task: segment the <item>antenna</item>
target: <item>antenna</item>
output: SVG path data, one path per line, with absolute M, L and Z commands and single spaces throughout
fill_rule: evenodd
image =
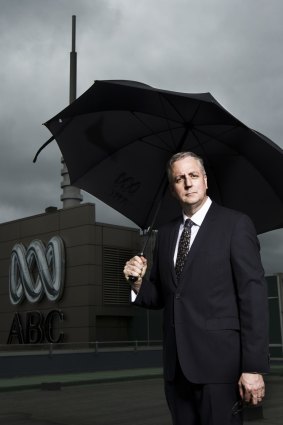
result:
M 70 184 L 70 180 L 67 168 L 62 156 L 61 160 L 62 166 L 61 173 L 63 180 L 61 183 L 61 188 L 64 190 L 60 198 L 63 203 L 63 209 L 70 207 L 78 206 L 82 202 L 83 198 L 80 189 Z M 72 17 L 72 49 L 70 53 L 70 78 L 69 99 L 69 103 L 72 103 L 76 99 L 77 73 L 77 56 L 75 43 L 76 41 L 76 17 L 74 14 Z
M 77 63 L 76 42 L 76 17 L 74 14 L 72 17 L 72 49 L 70 53 L 70 84 L 69 97 L 69 101 L 70 105 L 76 98 L 77 80 Z

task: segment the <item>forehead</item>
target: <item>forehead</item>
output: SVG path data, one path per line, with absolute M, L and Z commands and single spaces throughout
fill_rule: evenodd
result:
M 202 172 L 203 170 L 198 160 L 192 157 L 186 157 L 176 161 L 172 164 L 171 171 L 173 175 L 176 175 L 193 172 Z

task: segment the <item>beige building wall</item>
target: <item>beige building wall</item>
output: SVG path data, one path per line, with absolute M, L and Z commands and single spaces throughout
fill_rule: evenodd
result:
M 84 204 L 77 207 L 50 212 L 6 223 L 0 224 L 0 344 L 6 344 L 15 313 L 18 313 L 23 325 L 23 331 L 25 335 L 25 320 L 28 312 L 38 311 L 45 317 L 51 310 L 58 310 L 63 313 L 64 321 L 54 321 L 53 335 L 64 332 L 64 342 L 83 342 L 100 340 L 127 340 L 131 321 L 135 308 L 131 306 L 128 300 L 129 289 L 122 275 L 122 264 L 128 255 L 139 252 L 140 246 L 139 230 L 99 223 L 95 219 L 95 206 L 91 204 Z M 36 303 L 30 303 L 25 299 L 21 304 L 12 305 L 9 298 L 9 271 L 12 249 L 15 244 L 21 242 L 27 249 L 32 240 L 39 239 L 46 245 L 53 236 L 60 236 L 64 242 L 65 252 L 65 285 L 61 299 L 55 302 L 51 302 L 44 296 L 42 300 Z M 17 338 L 13 336 L 13 343 L 17 343 Z M 35 267 L 33 271 L 36 277 L 37 271 Z

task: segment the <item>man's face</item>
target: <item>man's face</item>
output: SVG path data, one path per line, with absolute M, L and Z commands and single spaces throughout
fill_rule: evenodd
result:
M 173 163 L 171 169 L 171 190 L 173 195 L 180 203 L 185 213 L 187 212 L 195 213 L 204 203 L 207 197 L 206 193 L 207 189 L 207 178 L 202 167 L 198 160 L 192 157 L 186 157 Z

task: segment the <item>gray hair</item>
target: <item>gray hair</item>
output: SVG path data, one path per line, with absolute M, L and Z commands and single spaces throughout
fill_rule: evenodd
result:
M 172 165 L 177 161 L 183 159 L 187 157 L 191 157 L 197 160 L 199 163 L 199 164 L 205 176 L 206 172 L 204 166 L 204 164 L 203 159 L 194 153 L 189 151 L 185 151 L 183 152 L 179 152 L 173 155 L 169 160 L 167 164 L 167 173 L 170 184 L 172 181 L 172 175 L 171 173 L 172 169 Z

